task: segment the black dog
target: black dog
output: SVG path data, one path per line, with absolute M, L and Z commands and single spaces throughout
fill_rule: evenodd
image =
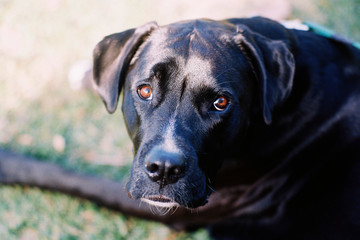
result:
M 213 236 L 222 238 L 247 236 L 251 238 L 307 238 L 346 239 L 360 235 L 360 53 L 354 47 L 307 32 L 286 29 L 277 23 L 261 18 L 220 21 L 200 20 L 182 22 L 160 27 L 154 23 L 109 36 L 98 44 L 94 52 L 94 78 L 99 93 L 109 112 L 115 112 L 120 90 L 124 89 L 123 110 L 128 131 L 134 144 L 135 155 L 128 187 L 129 195 L 135 199 L 141 199 L 156 206 L 171 207 L 178 205 L 193 208 L 206 204 L 217 180 L 227 187 L 240 186 L 244 192 L 214 211 L 227 219 L 213 226 Z M 223 174 L 232 180 L 225 180 L 215 177 L 223 164 L 235 172 Z
M 154 206 L 167 208 L 180 207 L 174 214 L 157 217 L 126 204 L 119 208 L 125 212 L 165 222 L 179 228 L 192 228 L 200 226 L 208 226 L 213 237 L 219 239 L 360 239 L 360 51 L 350 44 L 321 36 L 306 31 L 290 30 L 275 22 L 262 18 L 246 19 L 231 19 L 224 21 L 198 20 L 181 22 L 161 27 L 153 23 L 108 36 L 98 44 L 94 51 L 93 76 L 97 89 L 109 112 L 115 112 L 121 89 L 123 93 L 123 111 L 128 132 L 134 144 L 135 156 L 127 189 L 131 198 L 140 199 Z M 105 193 L 97 198 L 89 194 L 97 200 L 107 197 Z M 193 214 L 188 208 L 197 208 Z

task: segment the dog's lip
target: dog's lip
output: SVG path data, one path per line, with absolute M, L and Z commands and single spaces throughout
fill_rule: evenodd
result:
M 149 196 L 141 198 L 141 202 L 142 201 L 154 206 L 167 208 L 178 207 L 179 205 L 179 204 L 171 199 L 164 196 L 159 195 L 161 196 L 153 195 L 155 196 Z

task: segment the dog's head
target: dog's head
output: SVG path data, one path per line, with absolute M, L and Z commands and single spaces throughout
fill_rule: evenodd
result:
M 250 120 L 257 115 L 264 119 L 266 124 L 270 124 L 272 109 L 287 96 L 291 88 L 294 69 L 294 59 L 284 43 L 270 40 L 253 32 L 245 26 L 207 20 L 198 20 L 177 23 L 161 27 L 152 22 L 138 28 L 105 37 L 95 48 L 93 74 L 97 89 L 109 112 L 115 112 L 120 92 L 123 88 L 123 103 L 122 107 L 128 132 L 134 144 L 135 156 L 128 185 L 129 195 L 135 199 L 142 199 L 154 205 L 168 207 L 179 205 L 187 207 L 195 207 L 205 204 L 211 191 L 212 183 L 224 157 L 239 149 Z

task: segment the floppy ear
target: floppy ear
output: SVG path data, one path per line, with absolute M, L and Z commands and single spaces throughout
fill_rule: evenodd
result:
M 272 40 L 265 37 L 252 31 L 247 27 L 243 25 L 238 25 L 237 30 L 236 41 L 238 42 L 252 62 L 255 74 L 258 79 L 258 83 L 260 88 L 260 103 L 264 120 L 268 126 L 272 121 L 272 111 L 276 105 L 284 101 L 286 97 L 290 94 L 292 87 L 295 68 L 295 59 L 285 43 L 280 40 Z
M 96 46 L 93 52 L 93 77 L 96 89 L 103 101 L 109 113 L 113 113 L 116 109 L 120 92 L 131 60 L 138 48 L 145 39 L 157 26 L 156 22 L 151 22 L 135 29 L 130 29 L 121 33 L 117 33 L 107 36 L 100 42 Z

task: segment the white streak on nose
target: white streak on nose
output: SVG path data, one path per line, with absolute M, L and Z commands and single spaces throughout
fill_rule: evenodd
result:
M 165 133 L 161 147 L 164 151 L 175 153 L 179 153 L 180 151 L 176 144 L 175 138 L 174 133 L 175 135 L 175 117 L 171 117 L 168 124 L 167 129 L 166 127 Z

